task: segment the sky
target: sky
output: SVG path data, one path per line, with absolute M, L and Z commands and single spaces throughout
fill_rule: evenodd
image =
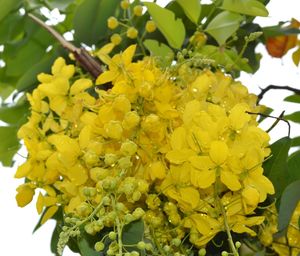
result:
M 55 223 L 50 220 L 44 226 L 32 235 L 32 231 L 39 218 L 36 212 L 35 203 L 32 203 L 28 206 L 24 208 L 18 208 L 15 199 L 15 188 L 23 181 L 12 178 L 17 167 L 12 168 L 0 168 L 0 225 L 1 229 L 0 236 L 0 255 L 51 256 L 50 247 L 51 234 Z M 267 55 L 266 51 L 261 44 L 256 50 L 264 55 L 259 71 L 252 75 L 244 74 L 238 79 L 248 87 L 250 92 L 259 93 L 260 91 L 259 87 L 264 87 L 270 84 L 281 85 L 287 85 L 300 88 L 300 68 L 295 66 L 291 60 L 291 51 L 282 59 L 275 59 Z M 283 1 L 277 0 L 271 0 L 268 6 L 269 13 L 269 17 L 256 19 L 256 21 L 263 26 L 274 25 L 279 21 L 289 20 L 292 16 L 300 21 L 300 2 L 296 0 L 287 0 Z M 296 105 L 291 103 L 283 103 L 282 99 L 291 93 L 283 91 L 268 92 L 261 102 L 275 109 L 273 115 L 278 115 L 285 109 L 287 114 L 296 110 Z M 287 136 L 287 128 L 285 123 L 278 125 L 270 134 L 272 142 L 283 136 Z M 292 136 L 299 134 L 300 128 L 293 124 L 291 132 Z M 77 255 L 66 249 L 63 256 L 73 256 Z M 265 123 L 262 127 L 266 129 L 271 123 Z M 17 157 L 18 161 L 24 161 L 23 157 Z M 165 1 L 157 1 L 162 3 Z

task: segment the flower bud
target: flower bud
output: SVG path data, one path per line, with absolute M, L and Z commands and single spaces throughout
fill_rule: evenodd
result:
M 133 39 L 137 38 L 138 34 L 138 30 L 136 28 L 132 27 L 128 28 L 128 29 L 126 33 L 127 37 L 131 39 Z
M 107 19 L 107 24 L 108 28 L 113 29 L 117 28 L 119 24 L 118 20 L 114 17 L 112 16 Z
M 147 22 L 145 28 L 148 33 L 151 33 L 155 31 L 156 29 L 156 23 L 154 21 L 150 20 L 148 21 Z

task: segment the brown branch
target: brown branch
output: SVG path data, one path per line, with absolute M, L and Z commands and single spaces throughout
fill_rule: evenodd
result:
M 289 122 L 285 119 L 283 118 L 284 114 L 285 111 L 282 112 L 279 116 L 280 117 L 277 117 L 269 115 L 262 113 L 256 112 L 252 112 L 246 111 L 246 113 L 254 115 L 259 115 L 264 117 L 276 119 L 276 120 L 266 132 L 270 132 L 277 124 L 280 120 L 281 121 L 285 122 L 288 126 L 288 137 L 290 137 L 291 126 Z
M 38 24 L 49 32 L 62 46 L 70 52 L 74 54 L 75 58 L 84 69 L 92 75 L 95 80 L 101 73 L 103 73 L 100 63 L 95 59 L 83 48 L 78 48 L 68 41 L 54 29 L 43 22 L 42 20 L 30 13 L 27 15 Z
M 270 90 L 274 89 L 281 90 L 286 90 L 294 92 L 296 94 L 300 95 L 300 90 L 289 86 L 282 86 L 274 85 L 270 85 L 265 88 L 261 89 L 260 95 L 259 93 L 257 97 L 257 102 L 261 102 L 259 101 L 263 98 L 264 94 Z

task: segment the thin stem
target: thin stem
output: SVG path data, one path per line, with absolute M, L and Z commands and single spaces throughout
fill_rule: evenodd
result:
M 227 234 L 230 247 L 233 254 L 235 256 L 239 255 L 234 244 L 233 239 L 231 234 L 230 229 L 227 218 L 225 210 L 223 205 L 219 197 L 219 202 L 223 217 L 224 217 L 224 223 L 226 231 Z
M 256 115 L 262 115 L 260 116 L 271 118 L 276 119 L 276 120 L 267 131 L 268 132 L 269 132 L 276 126 L 279 121 L 281 121 L 285 122 L 288 126 L 288 137 L 290 137 L 291 126 L 289 122 L 285 119 L 283 118 L 284 112 L 284 111 L 281 113 L 279 117 L 277 117 L 261 113 L 258 112 L 258 113 L 246 111 L 246 113 Z
M 76 59 L 84 69 L 92 75 L 95 79 L 102 73 L 103 73 L 100 63 L 93 58 L 86 50 L 82 48 L 78 48 L 68 41 L 54 29 L 43 22 L 42 20 L 30 13 L 27 15 L 38 24 L 49 32 L 64 48 L 73 53 Z M 108 89 L 112 86 L 110 86 L 106 89 Z
M 115 198 L 112 198 L 113 206 L 113 207 L 117 213 L 116 219 L 116 223 L 118 236 L 118 243 L 119 255 L 122 255 L 123 251 L 122 234 L 122 228 L 121 223 L 119 218 L 117 209 L 116 205 Z
M 52 35 L 53 35 L 58 42 L 65 48 L 71 52 L 77 52 L 78 54 L 80 53 L 80 49 L 76 47 L 65 39 L 62 35 L 61 35 L 55 30 L 51 27 L 44 23 L 42 20 L 30 13 L 28 13 L 28 16 L 38 24 L 45 29 Z
M 261 102 L 259 101 L 263 98 L 264 94 L 270 90 L 274 89 L 281 90 L 286 90 L 294 92 L 296 94 L 300 95 L 300 90 L 289 86 L 282 86 L 274 85 L 270 85 L 265 88 L 261 89 L 261 91 L 259 95 L 257 97 L 257 102 Z
M 224 224 L 228 239 L 229 244 L 231 251 L 232 252 L 234 256 L 238 256 L 239 254 L 237 250 L 233 241 L 233 239 L 230 230 L 229 224 L 227 218 L 226 212 L 220 197 L 219 196 L 219 191 L 220 177 L 218 173 L 217 178 L 215 184 L 215 193 L 217 202 L 221 210 L 221 212 L 223 216 L 224 220 Z

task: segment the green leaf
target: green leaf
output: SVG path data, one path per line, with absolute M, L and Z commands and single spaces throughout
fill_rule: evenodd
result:
M 300 123 L 300 111 L 298 111 L 291 114 L 287 115 L 284 116 L 285 119 L 298 123 Z
M 283 35 L 296 35 L 300 33 L 300 29 L 294 28 L 282 27 L 281 23 L 280 25 L 272 26 L 270 26 L 262 28 L 264 36 L 264 37 L 268 38 L 269 37 L 273 37 Z
M 236 52 L 232 49 L 221 50 L 220 48 L 212 45 L 206 45 L 200 48 L 198 52 L 203 55 L 203 57 L 214 60 L 215 61 L 214 65 L 216 66 L 220 65 L 228 69 L 233 70 L 231 69 L 239 70 L 243 70 L 247 72 L 251 72 L 251 68 L 244 59 L 241 59 Z
M 119 5 L 120 1 L 118 0 L 86 0 L 76 7 L 73 23 L 74 25 L 75 35 L 75 39 L 80 42 L 90 45 L 94 44 L 98 41 L 103 37 L 104 37 L 108 30 L 107 25 L 107 20 L 110 16 L 114 16 L 116 9 Z
M 3 101 L 8 98 L 15 89 L 15 88 L 8 83 L 0 82 L 0 97 L 1 97 Z
M 57 249 L 57 245 L 59 240 L 59 235 L 61 231 L 61 228 L 58 222 L 57 222 L 52 234 L 51 239 L 50 248 L 52 253 L 56 255 L 57 256 L 59 256 Z
M 256 0 L 224 0 L 221 8 L 230 11 L 248 15 L 253 16 L 260 16 L 267 17 L 268 15 L 268 11 L 264 5 L 260 2 Z
M 0 109 L 0 120 L 1 120 L 7 123 L 16 125 L 20 126 L 22 124 L 26 122 L 28 114 L 29 114 L 29 105 L 27 101 L 25 101 L 21 104 L 20 104 L 12 106 L 1 106 Z
M 290 186 L 287 186 L 283 193 L 280 201 L 280 205 L 278 217 L 278 229 L 279 231 L 278 236 L 281 236 L 286 234 L 287 228 L 289 224 L 294 211 L 300 199 L 300 180 L 298 180 L 288 185 Z
M 166 66 L 173 60 L 174 54 L 173 50 L 169 47 L 166 45 L 155 40 L 149 39 L 148 39 L 143 42 L 143 43 L 148 50 L 149 50 L 152 55 L 157 56 L 164 62 L 163 64 Z
M 265 115 L 264 116 L 262 115 L 260 115 L 258 121 L 259 123 L 266 119 L 268 117 L 266 115 L 268 115 L 272 113 L 273 109 L 268 107 L 266 107 L 264 111 L 261 113 Z
M 145 2 L 144 5 L 147 7 L 148 11 L 152 17 L 156 24 L 158 28 L 164 36 L 168 42 L 171 47 L 178 49 L 181 47 L 185 38 L 185 28 L 183 23 L 181 19 L 176 19 L 174 14 L 172 11 L 163 8 L 154 3 Z
M 300 151 L 296 151 L 289 157 L 288 162 L 288 170 L 291 182 L 292 181 L 294 181 L 300 179 Z
M 137 250 L 137 248 L 131 246 L 137 244 L 138 242 L 143 240 L 144 232 L 144 223 L 142 220 L 138 220 L 133 222 L 132 222 L 124 226 L 122 236 L 122 241 L 124 245 L 128 245 L 128 247 L 124 246 L 127 250 L 131 251 L 132 250 Z
M 51 9 L 53 9 L 57 8 L 62 11 L 65 11 L 70 4 L 74 2 L 74 0 L 46 0 L 46 2 Z
M 4 18 L 1 22 L 0 31 L 0 44 L 3 44 L 11 41 L 14 40 L 24 33 L 24 18 L 18 13 L 12 13 Z
M 300 103 L 300 95 L 294 94 L 295 95 L 286 96 L 288 97 L 284 98 L 284 102 L 285 101 L 293 103 Z
M 272 156 L 271 157 L 271 158 L 264 163 L 263 166 L 265 173 L 266 176 L 270 179 L 274 186 L 275 190 L 275 197 L 278 198 L 280 197 L 283 191 L 288 184 L 289 182 L 289 177 L 288 168 L 287 164 L 288 154 L 291 144 L 291 138 L 287 137 L 285 137 L 280 139 L 274 143 L 270 146 Z
M 31 67 L 40 61 L 41 58 L 46 54 L 46 50 L 53 41 L 54 43 L 54 38 L 44 29 L 40 27 L 27 17 L 24 19 L 25 27 L 25 37 L 21 39 L 16 42 L 11 42 L 5 45 L 5 49 L 3 53 L 5 64 L 6 62 L 5 70 L 7 76 L 13 77 L 17 77 L 21 76 L 26 73 L 29 67 Z
M 0 127 L 0 162 L 2 162 L 3 166 L 12 166 L 13 162 L 13 160 L 12 162 L 13 157 L 20 147 L 19 141 L 17 137 L 17 135 L 18 127 L 13 127 L 7 126 L 9 127 Z
M 80 255 L 83 256 L 99 256 L 99 252 L 98 252 L 94 249 L 94 245 L 96 242 L 97 237 L 93 236 L 95 237 L 89 235 L 84 232 L 81 232 L 81 234 L 79 238 L 78 239 L 78 247 L 80 251 Z
M 201 4 L 199 0 L 188 0 L 190 1 L 182 0 L 176 0 L 176 1 L 181 7 L 185 13 L 186 15 L 193 23 L 198 24 L 198 21 L 201 14 Z
M 45 73 L 50 72 L 51 68 L 51 66 L 56 58 L 60 55 L 58 52 L 52 50 L 43 57 L 39 62 L 27 69 L 27 71 L 21 76 L 16 85 L 16 89 L 19 91 L 28 91 L 29 89 L 33 89 L 36 84 L 38 83 L 37 79 L 37 75 L 40 73 L 44 72 Z
M 17 10 L 20 4 L 23 0 L 0 0 L 0 21 L 8 15 L 11 11 L 16 10 Z
M 241 15 L 226 11 L 223 11 L 214 18 L 208 25 L 205 31 L 215 38 L 219 45 L 223 45 L 229 37 L 233 35 L 237 30 L 239 27 L 240 21 L 242 20 L 242 16 Z
M 296 147 L 300 146 L 300 136 L 292 138 L 292 144 L 291 145 L 292 147 Z

